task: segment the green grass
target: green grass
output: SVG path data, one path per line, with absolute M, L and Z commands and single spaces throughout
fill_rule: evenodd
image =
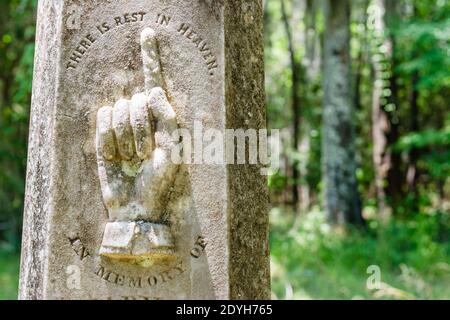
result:
M 441 216 L 420 216 L 406 222 L 394 222 L 383 228 L 372 221 L 364 232 L 357 230 L 334 230 L 326 224 L 322 212 L 313 212 L 300 218 L 297 223 L 293 213 L 278 208 L 271 211 L 271 258 L 273 299 L 280 299 L 450 299 L 450 248 L 448 240 L 448 222 Z M 366 287 L 368 278 L 367 267 L 376 265 L 382 273 L 378 288 L 370 290 Z
M 13 300 L 17 299 L 18 291 L 19 267 L 19 263 L 20 259 L 19 254 L 11 252 L 10 250 L 5 250 L 0 248 L 0 300 Z

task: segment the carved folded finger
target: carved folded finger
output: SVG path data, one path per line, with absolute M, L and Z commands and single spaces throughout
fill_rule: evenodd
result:
M 113 113 L 113 108 L 109 106 L 105 106 L 100 109 L 97 114 L 97 146 L 99 155 L 101 155 L 107 160 L 113 160 L 116 155 L 116 150 L 114 138 L 114 132 L 112 123 Z
M 154 87 L 162 87 L 162 82 L 161 67 L 159 49 L 158 41 L 156 36 L 156 32 L 151 28 L 147 28 L 142 31 L 141 36 L 141 43 L 142 53 L 143 65 L 145 80 L 145 87 L 148 94 Z
M 148 105 L 148 97 L 144 94 L 137 94 L 132 97 L 130 108 L 130 120 L 133 131 L 134 137 L 135 146 L 138 157 L 142 160 L 148 159 L 150 157 L 153 147 L 153 139 L 151 123 L 151 116 L 149 112 Z
M 129 100 L 121 99 L 115 104 L 113 112 L 113 126 L 116 138 L 118 150 L 121 157 L 125 160 L 131 160 L 133 156 L 134 152 L 134 142 L 132 129 L 130 119 Z
M 170 134 L 177 129 L 176 114 L 168 100 L 166 95 L 164 91 L 161 87 L 157 87 L 152 90 L 149 97 L 149 104 L 154 118 L 156 118 L 158 122 L 162 126 L 158 126 L 157 131 L 164 131 Z

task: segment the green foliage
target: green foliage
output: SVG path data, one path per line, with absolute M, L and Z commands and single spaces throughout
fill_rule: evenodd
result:
M 314 211 L 296 219 L 302 219 L 300 223 L 294 223 L 295 215 L 284 209 L 276 208 L 271 211 L 271 244 L 273 291 L 275 298 L 309 299 L 450 299 L 450 281 L 449 270 L 450 246 L 446 230 L 450 227 L 449 215 L 442 213 L 431 215 L 420 215 L 406 221 L 394 221 L 384 227 L 375 220 L 369 221 L 369 230 L 335 230 L 327 224 L 322 212 Z M 377 265 L 381 270 L 381 288 L 377 290 L 369 290 L 366 285 L 368 277 L 367 267 Z
M 19 257 L 17 253 L 8 249 L 2 248 L 0 245 L 0 300 L 13 300 L 17 299 L 18 291 L 19 267 Z
M 36 0 L 15 0 L 11 1 L 3 1 L 0 5 L 0 64 L 1 68 L 0 77 L 0 163 L 0 175 L 0 240 L 6 238 L 18 247 L 20 241 L 21 215 L 23 208 L 24 189 L 29 111 L 31 93 L 34 46 Z
M 394 148 L 399 152 L 409 153 L 413 150 L 421 150 L 421 156 L 419 160 L 419 166 L 430 175 L 435 178 L 445 179 L 450 176 L 450 126 L 440 130 L 434 130 L 432 129 L 416 133 L 412 133 L 403 137 Z
M 432 129 L 417 133 L 412 133 L 405 136 L 398 142 L 397 146 L 397 150 L 409 152 L 414 149 L 420 148 L 442 146 L 446 146 L 450 145 L 450 127 L 448 127 L 443 130 L 438 131 Z
M 430 90 L 434 92 L 450 86 L 450 10 L 450 4 L 447 2 L 438 3 L 435 7 L 423 4 L 423 2 L 415 1 L 415 13 L 410 18 L 400 22 L 397 28 L 393 30 L 394 34 L 400 39 L 399 44 L 404 61 L 399 65 L 399 71 L 410 75 L 416 72 L 420 72 L 420 80 L 418 84 L 419 88 L 425 90 Z

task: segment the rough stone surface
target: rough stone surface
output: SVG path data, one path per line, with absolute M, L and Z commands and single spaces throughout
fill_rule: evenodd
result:
M 48 213 L 52 211 L 52 171 L 51 167 L 52 147 L 54 143 L 54 133 L 52 129 L 54 125 L 53 113 L 56 104 L 58 75 L 55 71 L 58 65 L 58 55 L 61 42 L 59 35 L 61 31 L 61 26 L 58 22 L 61 16 L 62 8 L 62 2 L 42 1 L 38 8 L 37 35 L 36 56 L 41 58 L 36 61 L 34 71 L 34 82 L 32 98 L 33 104 L 31 109 L 28 160 L 28 170 L 26 180 L 26 191 L 22 253 L 21 264 L 21 275 L 20 296 L 38 299 L 42 299 L 46 270 L 45 260 L 48 255 L 47 247 L 48 239 Z
M 265 177 L 259 174 L 261 168 L 257 166 L 241 165 L 228 165 L 228 172 L 229 220 L 230 228 L 230 296 L 234 299 L 270 299 L 270 275 L 268 238 L 268 217 L 267 212 L 268 196 Z M 227 64 L 225 70 L 226 96 L 226 128 L 265 128 L 266 124 L 264 81 L 264 60 L 262 10 L 262 1 L 244 1 L 234 0 L 225 2 L 225 52 L 226 60 L 232 62 Z
M 156 193 L 156 204 L 147 204 L 153 209 L 157 207 L 158 215 L 149 217 L 146 211 L 133 217 L 130 211 L 120 212 L 105 196 L 97 146 L 109 160 L 115 156 L 105 143 L 96 143 L 97 132 L 107 133 L 98 118 L 104 106 L 114 106 L 123 99 L 133 102 L 133 96 L 144 93 L 151 97 L 148 87 L 160 84 L 176 116 L 178 127 L 193 132 L 194 121 L 201 121 L 204 127 L 223 131 L 227 128 L 261 128 L 265 126 L 261 1 L 164 0 L 94 1 L 66 0 L 62 1 L 42 0 L 39 4 L 38 28 L 31 123 L 20 288 L 20 299 L 258 299 L 270 297 L 266 179 L 260 175 L 260 167 L 248 165 L 226 165 L 183 164 L 178 167 L 174 179 L 165 179 L 155 184 L 158 190 L 168 187 L 171 195 Z M 150 27 L 157 35 L 161 78 L 150 82 L 147 76 L 154 68 L 142 68 L 147 58 L 152 59 L 153 53 L 142 55 L 141 32 Z M 156 132 L 154 141 L 136 141 L 136 156 L 143 161 L 151 147 L 159 146 Z M 121 171 L 130 177 L 138 171 L 134 165 L 122 165 L 129 160 L 126 144 L 116 148 L 123 148 Z M 149 256 L 148 246 L 162 250 L 157 259 L 135 259 Z M 146 135 L 139 119 L 130 117 L 131 126 Z M 157 128 L 159 119 L 153 119 Z

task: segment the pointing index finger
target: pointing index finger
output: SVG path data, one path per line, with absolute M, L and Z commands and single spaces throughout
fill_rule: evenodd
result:
M 141 34 L 141 43 L 142 53 L 143 65 L 145 80 L 145 87 L 147 94 L 150 94 L 151 90 L 156 87 L 162 87 L 162 80 L 160 59 L 159 48 L 156 33 L 153 29 L 148 27 L 143 30 Z

